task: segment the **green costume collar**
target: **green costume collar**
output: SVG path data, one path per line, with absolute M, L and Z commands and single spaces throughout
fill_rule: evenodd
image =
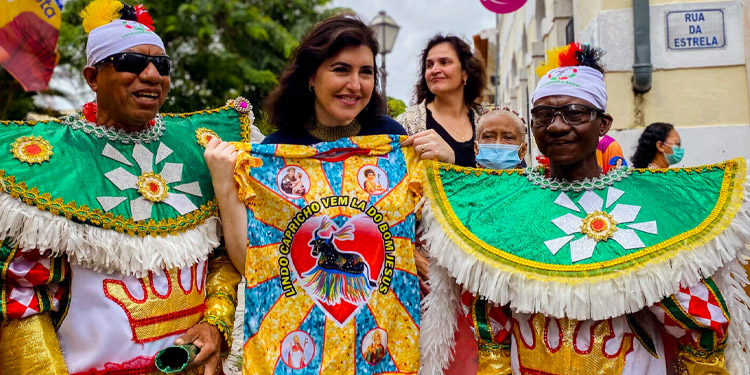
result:
M 463 287 L 496 303 L 509 304 L 517 311 L 534 311 L 553 316 L 580 319 L 602 319 L 639 310 L 677 291 L 680 283 L 690 286 L 749 251 L 741 245 L 750 242 L 750 217 L 740 211 L 746 189 L 746 164 L 741 158 L 714 165 L 694 168 L 658 170 L 619 170 L 598 181 L 556 186 L 538 175 L 519 170 L 495 171 L 459 167 L 431 162 L 424 164 L 423 187 L 428 200 L 423 213 L 431 254 Z
M 68 116 L 61 119 L 61 123 L 77 130 L 79 129 L 98 138 L 105 138 L 112 141 L 128 144 L 143 143 L 149 143 L 158 140 L 164 133 L 165 129 L 164 118 L 161 114 L 157 114 L 154 125 L 139 132 L 127 132 L 121 129 L 115 129 L 99 125 L 88 121 L 81 115 Z
M 72 259 L 95 268 L 129 273 L 187 264 L 188 259 L 203 259 L 218 242 L 218 216 L 210 176 L 203 157 L 204 146 L 212 136 L 228 141 L 248 141 L 252 119 L 251 105 L 244 98 L 237 98 L 221 108 L 184 114 L 165 114 L 158 116 L 153 127 L 139 133 L 127 133 L 102 127 L 74 117 L 42 122 L 1 121 L 0 144 L 10 145 L 4 151 L 0 149 L 0 181 L 3 190 L 0 194 L 0 238 L 13 237 L 25 248 L 49 248 L 55 253 L 65 253 Z

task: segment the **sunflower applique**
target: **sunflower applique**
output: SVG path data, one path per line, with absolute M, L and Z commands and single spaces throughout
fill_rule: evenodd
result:
M 553 255 L 570 242 L 571 261 L 575 263 L 592 257 L 597 245 L 601 242 L 613 240 L 625 249 L 636 249 L 646 247 L 636 231 L 652 234 L 657 234 L 657 222 L 653 221 L 637 223 L 635 221 L 642 206 L 622 204 L 615 204 L 626 192 L 609 186 L 606 201 L 598 195 L 592 191 L 586 191 L 576 204 L 564 191 L 553 202 L 558 205 L 569 209 L 578 214 L 568 213 L 552 220 L 552 223 L 567 235 L 545 241 L 545 245 Z
M 166 162 L 158 174 L 155 170 L 156 165 L 168 158 L 174 152 L 163 143 L 159 144 L 156 155 L 139 143 L 133 146 L 132 159 L 136 162 L 137 167 L 119 151 L 108 143 L 101 154 L 122 164 L 126 167 L 119 167 L 106 173 L 105 177 L 121 191 L 135 189 L 139 193 L 139 197 L 129 201 L 132 219 L 138 221 L 151 218 L 153 206 L 157 204 L 167 204 L 183 215 L 195 210 L 198 208 L 185 194 L 202 197 L 200 186 L 198 181 L 174 185 L 182 180 L 183 164 L 179 163 Z M 109 211 L 129 199 L 125 196 L 101 196 L 96 198 L 105 211 Z M 133 167 L 139 171 L 132 171 Z
M 48 141 L 39 136 L 24 136 L 18 138 L 11 145 L 10 151 L 17 160 L 30 164 L 41 163 L 45 161 L 48 161 L 53 154 L 52 149 L 53 148 Z

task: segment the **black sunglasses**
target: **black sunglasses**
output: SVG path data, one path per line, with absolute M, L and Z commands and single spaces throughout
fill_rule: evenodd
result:
M 580 104 L 571 104 L 562 106 L 537 106 L 531 110 L 532 125 L 536 127 L 545 127 L 550 125 L 559 114 L 564 122 L 569 125 L 579 125 L 594 120 L 598 114 L 604 112 L 596 108 Z
M 94 67 L 98 68 L 105 63 L 112 62 L 114 67 L 117 72 L 126 72 L 135 74 L 139 74 L 152 62 L 161 76 L 169 76 L 171 69 L 171 57 L 164 55 L 160 55 L 156 56 L 143 54 L 134 52 L 123 52 L 111 55 L 96 63 Z

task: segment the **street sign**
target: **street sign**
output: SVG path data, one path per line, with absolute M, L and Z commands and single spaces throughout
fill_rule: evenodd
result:
M 499 14 L 509 13 L 513 12 L 517 10 L 526 3 L 527 0 L 480 0 L 483 6 L 487 9 L 495 13 L 501 13 Z
M 666 16 L 667 40 L 667 45 L 669 50 L 687 50 L 700 49 L 723 48 L 726 46 L 725 34 L 724 12 L 720 9 L 707 9 L 703 10 L 681 11 L 668 12 Z

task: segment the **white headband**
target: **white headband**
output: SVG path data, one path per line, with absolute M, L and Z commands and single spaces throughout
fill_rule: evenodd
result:
M 118 19 L 105 25 L 95 28 L 89 33 L 86 51 L 87 53 L 87 65 L 91 66 L 109 56 L 121 52 L 138 45 L 155 45 L 166 51 L 161 38 L 147 27 L 142 24 L 135 21 L 130 21 Z
M 542 77 L 538 83 L 532 99 L 532 103 L 544 97 L 555 95 L 566 95 L 586 100 L 598 109 L 606 112 L 607 96 L 606 87 L 603 74 L 595 69 L 585 66 L 569 66 L 556 68 L 548 72 Z

